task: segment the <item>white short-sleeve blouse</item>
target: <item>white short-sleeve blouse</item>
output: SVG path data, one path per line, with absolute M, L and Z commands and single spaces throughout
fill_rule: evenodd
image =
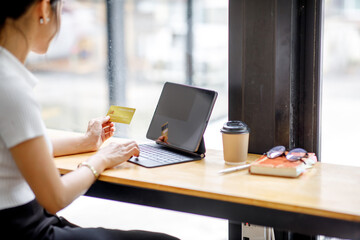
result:
M 33 89 L 37 82 L 35 76 L 14 56 L 4 48 L 0 47 L 0 210 L 7 208 L 19 206 L 32 201 L 35 197 L 32 191 L 15 164 L 9 149 L 27 140 L 40 136 L 45 136 L 50 152 L 52 152 L 52 146 L 46 134 L 46 129 L 43 121 L 41 117 L 40 105 L 35 100 L 33 94 Z

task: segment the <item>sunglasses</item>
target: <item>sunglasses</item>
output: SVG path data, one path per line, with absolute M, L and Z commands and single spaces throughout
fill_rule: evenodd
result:
M 288 152 L 286 152 L 286 148 L 283 146 L 277 146 L 272 148 L 266 153 L 266 154 L 269 159 L 272 159 L 280 156 L 285 155 L 287 160 L 291 161 L 295 161 L 300 160 L 308 156 L 308 152 L 305 150 L 301 148 L 297 148 L 293 149 Z

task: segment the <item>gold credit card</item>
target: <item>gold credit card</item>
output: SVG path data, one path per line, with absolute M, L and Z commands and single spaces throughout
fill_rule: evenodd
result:
M 136 109 L 132 108 L 123 107 L 112 105 L 109 110 L 107 114 L 107 116 L 110 116 L 110 121 L 113 122 L 128 124 L 130 124 Z

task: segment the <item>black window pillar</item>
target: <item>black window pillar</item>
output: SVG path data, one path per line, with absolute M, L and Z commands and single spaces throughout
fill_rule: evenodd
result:
M 229 0 L 229 120 L 242 120 L 250 126 L 251 130 L 249 148 L 250 153 L 261 153 L 276 145 L 283 145 L 289 148 L 302 147 L 315 152 L 319 155 L 320 117 L 320 71 L 322 1 L 318 0 L 270 0 L 266 1 L 258 0 Z
M 301 37 L 300 58 L 300 65 L 299 94 L 300 92 L 299 101 L 299 113 L 293 117 L 298 117 L 298 127 L 295 141 L 298 141 L 300 146 L 302 146 L 309 151 L 314 151 L 317 155 L 319 160 L 321 160 L 320 152 L 321 142 L 321 108 L 322 86 L 322 47 L 324 0 L 302 0 L 300 25 L 301 29 L 300 33 Z

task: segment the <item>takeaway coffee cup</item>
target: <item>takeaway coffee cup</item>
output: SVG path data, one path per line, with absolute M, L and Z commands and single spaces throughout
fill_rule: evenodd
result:
M 250 129 L 246 124 L 241 121 L 227 121 L 223 126 L 221 130 L 223 142 L 223 149 L 224 159 L 227 164 L 234 165 L 238 165 L 245 164 L 247 159 L 248 151 L 248 146 Z

